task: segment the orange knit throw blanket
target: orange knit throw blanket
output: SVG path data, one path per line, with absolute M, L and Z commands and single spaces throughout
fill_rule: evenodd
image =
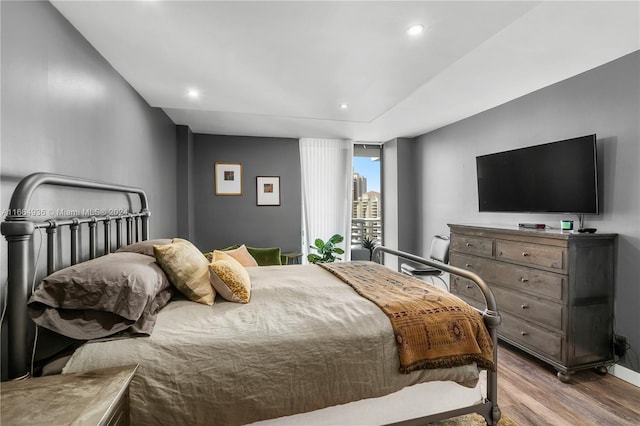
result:
M 492 341 L 480 314 L 470 306 L 456 297 L 419 279 L 398 273 L 384 266 L 371 262 L 346 262 L 338 263 L 318 264 L 348 284 L 359 294 L 376 304 L 386 313 L 390 320 L 396 337 L 402 373 L 407 373 L 422 368 L 446 368 L 463 365 L 475 361 L 480 368 L 494 370 Z

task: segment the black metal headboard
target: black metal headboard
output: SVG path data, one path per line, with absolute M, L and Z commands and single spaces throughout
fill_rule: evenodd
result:
M 112 237 L 113 232 L 111 224 L 115 223 L 115 248 L 149 238 L 149 217 L 148 200 L 144 191 L 138 188 L 67 176 L 48 173 L 34 173 L 22 179 L 14 190 L 5 219 L 1 225 L 1 232 L 7 240 L 8 252 L 6 315 L 8 327 L 8 369 L 9 379 L 21 378 L 29 375 L 29 351 L 28 330 L 31 324 L 26 311 L 27 302 L 30 295 L 29 276 L 30 260 L 29 245 L 36 229 L 46 229 L 47 237 L 47 274 L 54 272 L 59 262 L 57 250 L 57 241 L 62 227 L 68 227 L 70 232 L 70 264 L 77 264 L 83 257 L 83 247 L 79 242 L 79 232 L 82 224 L 87 224 L 89 232 L 88 257 L 91 259 L 111 252 L 113 248 Z M 36 189 L 43 185 L 52 185 L 138 195 L 140 200 L 140 210 L 136 212 L 126 212 L 122 214 L 96 216 L 89 212 L 73 212 L 78 214 L 68 218 L 56 219 L 34 216 L 30 208 L 31 197 Z M 103 227 L 102 250 L 98 250 L 98 227 Z M 124 224 L 126 241 L 122 236 Z

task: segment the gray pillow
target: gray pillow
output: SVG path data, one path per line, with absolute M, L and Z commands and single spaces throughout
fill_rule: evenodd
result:
M 29 314 L 38 325 L 75 339 L 86 340 L 105 337 L 124 331 L 131 333 L 150 335 L 153 328 L 158 311 L 167 304 L 173 293 L 173 288 L 163 271 L 156 263 L 154 258 L 143 254 L 128 252 L 110 254 L 69 267 L 56 272 L 45 278 L 31 296 L 28 305 Z
M 125 246 L 121 247 L 116 250 L 116 253 L 121 252 L 131 252 L 143 254 L 154 257 L 153 245 L 164 245 L 172 243 L 172 239 L 152 239 L 138 242 Z

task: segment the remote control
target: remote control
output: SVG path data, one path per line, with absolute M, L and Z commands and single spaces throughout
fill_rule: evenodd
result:
M 594 233 L 598 230 L 595 228 L 581 228 L 583 229 L 579 229 L 578 232 L 583 233 Z

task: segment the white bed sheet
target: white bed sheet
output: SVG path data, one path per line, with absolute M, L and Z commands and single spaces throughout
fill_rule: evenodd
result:
M 469 388 L 450 381 L 440 381 L 421 383 L 404 388 L 396 392 L 384 396 L 366 399 L 336 406 L 328 407 L 310 412 L 256 422 L 251 425 L 256 426 L 351 426 L 384 425 L 429 416 L 435 414 L 479 404 L 486 398 L 486 371 L 481 371 L 480 379 L 475 387 Z

